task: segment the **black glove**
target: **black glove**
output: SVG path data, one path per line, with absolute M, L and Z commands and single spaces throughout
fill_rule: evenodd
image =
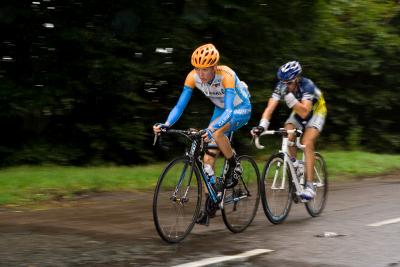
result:
M 253 133 L 258 136 L 263 132 L 264 132 L 265 128 L 262 126 L 255 126 L 257 127 L 253 127 L 252 130 Z
M 158 127 L 159 125 L 161 129 L 167 129 L 170 127 L 168 125 L 161 123 L 156 123 L 156 125 L 155 123 L 153 127 Z

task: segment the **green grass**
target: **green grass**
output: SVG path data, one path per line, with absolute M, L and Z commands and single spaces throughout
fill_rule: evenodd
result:
M 158 178 L 166 163 L 159 163 L 146 166 L 118 167 L 72 167 L 50 166 L 23 166 L 0 169 L 0 205 L 11 204 L 23 204 L 46 200 L 65 198 L 69 198 L 75 195 L 90 192 L 117 191 L 153 190 L 156 184 Z M 362 152 L 325 151 L 322 153 L 327 163 L 330 180 L 347 179 L 362 176 L 376 175 L 400 170 L 400 155 L 384 155 Z M 258 161 L 261 172 L 263 166 L 263 162 L 268 156 L 262 156 Z
M 73 167 L 51 166 L 27 166 L 13 167 L 0 170 L 0 204 L 20 203 L 64 197 L 68 198 L 75 194 L 79 194 L 87 192 L 116 191 L 152 189 L 155 186 L 157 179 L 165 164 L 153 164 L 155 165 L 128 167 Z
M 327 163 L 329 174 L 333 179 L 343 177 L 354 177 L 384 174 L 400 170 L 400 155 L 377 154 L 357 151 L 339 151 L 341 152 L 324 151 L 322 153 Z

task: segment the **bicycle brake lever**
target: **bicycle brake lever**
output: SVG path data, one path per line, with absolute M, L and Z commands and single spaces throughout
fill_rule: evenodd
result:
M 161 150 L 167 150 L 165 151 L 169 150 L 169 147 L 167 146 L 162 145 L 162 137 L 156 134 L 154 137 L 153 146 L 156 146 L 158 140 L 158 144 Z
M 250 145 L 254 144 L 255 138 L 256 137 L 252 135 L 252 139 L 251 140 Z
M 155 146 L 157 142 L 158 136 L 156 133 L 154 136 L 153 146 Z
M 160 135 L 159 142 L 159 146 L 161 150 L 168 151 L 169 149 L 169 147 L 168 146 L 164 146 L 162 143 L 162 139 Z

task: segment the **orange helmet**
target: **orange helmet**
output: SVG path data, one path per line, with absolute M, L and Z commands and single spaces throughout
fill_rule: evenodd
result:
M 218 63 L 219 59 L 219 53 L 215 46 L 214 45 L 210 43 L 211 44 L 206 44 L 199 47 L 193 52 L 191 59 L 191 63 L 194 67 L 199 68 L 205 68 L 209 67 L 214 66 Z

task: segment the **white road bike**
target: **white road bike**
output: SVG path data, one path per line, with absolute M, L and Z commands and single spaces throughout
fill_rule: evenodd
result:
M 277 224 L 282 223 L 288 215 L 292 204 L 292 202 L 299 203 L 303 202 L 309 214 L 314 217 L 319 216 L 325 207 L 327 197 L 328 185 L 328 178 L 326 164 L 324 159 L 320 153 L 315 152 L 314 178 L 313 183 L 316 190 L 316 197 L 310 201 L 302 200 L 300 196 L 304 190 L 305 166 L 303 174 L 299 178 L 293 163 L 290 158 L 288 150 L 288 146 L 295 146 L 303 151 L 302 158 L 305 165 L 304 149 L 306 147 L 300 143 L 302 131 L 297 129 L 289 130 L 282 129 L 264 131 L 261 135 L 255 137 L 255 144 L 258 149 L 264 148 L 259 141 L 259 137 L 263 135 L 272 135 L 277 134 L 282 136 L 282 143 L 281 148 L 277 154 L 273 154 L 266 163 L 260 181 L 260 190 L 263 207 L 266 216 L 272 224 Z M 288 134 L 296 134 L 296 142 L 289 141 Z

